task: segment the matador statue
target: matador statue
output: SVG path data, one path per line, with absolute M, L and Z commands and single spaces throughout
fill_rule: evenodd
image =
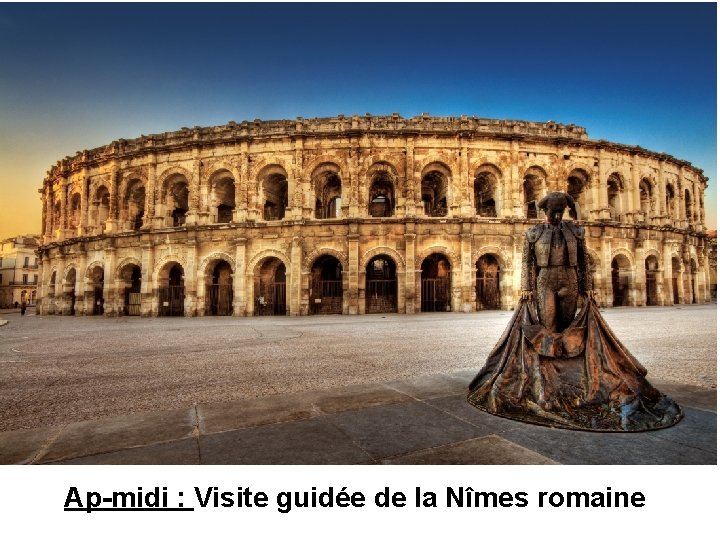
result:
M 546 212 L 547 222 L 533 226 L 525 233 L 521 278 L 521 298 L 508 326 L 479 373 L 470 384 L 469 403 L 490 413 L 523 421 L 570 429 L 601 431 L 641 431 L 672 426 L 682 418 L 682 409 L 670 398 L 662 394 L 645 379 L 646 370 L 619 341 L 602 317 L 594 301 L 583 227 L 561 218 L 568 207 L 575 218 L 575 202 L 569 194 L 551 191 L 537 206 Z

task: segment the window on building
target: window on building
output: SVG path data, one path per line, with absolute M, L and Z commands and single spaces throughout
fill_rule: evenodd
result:
M 24 257 L 24 266 L 27 267 L 29 266 L 29 256 L 25 256 L 27 257 Z
M 37 285 L 38 280 L 38 276 L 36 273 L 34 276 L 34 283 L 36 283 Z
M 0 285 L 2 284 L 3 276 L 4 275 L 0 274 Z
M 28 274 L 23 274 L 23 283 L 26 284 L 28 283 Z

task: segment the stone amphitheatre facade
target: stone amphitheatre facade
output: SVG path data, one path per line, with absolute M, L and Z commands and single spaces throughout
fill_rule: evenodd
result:
M 585 226 L 596 297 L 601 306 L 635 306 L 703 302 L 709 300 L 708 253 L 703 200 L 708 180 L 701 170 L 675 157 L 637 147 L 589 139 L 584 128 L 572 125 L 423 115 L 409 119 L 393 116 L 361 116 L 233 123 L 122 140 L 63 159 L 50 169 L 43 185 L 43 241 L 41 249 L 40 314 L 169 316 L 349 314 L 434 311 L 468 312 L 485 309 L 512 309 L 519 296 L 520 263 L 524 231 L 541 219 L 535 203 L 548 191 L 568 191 L 578 202 L 580 223 Z

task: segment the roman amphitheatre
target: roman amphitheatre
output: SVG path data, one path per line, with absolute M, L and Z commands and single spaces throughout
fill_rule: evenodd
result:
M 447 312 L 513 309 L 519 295 L 520 258 L 525 230 L 544 218 L 536 204 L 548 191 L 566 191 L 576 200 L 578 222 L 585 227 L 596 299 L 601 306 L 636 306 L 704 303 L 710 300 L 708 242 L 703 201 L 708 179 L 699 168 L 676 157 L 635 146 L 590 139 L 584 127 L 556 123 L 421 115 L 409 119 L 393 114 L 271 121 L 254 120 L 213 127 L 198 127 L 114 142 L 62 159 L 49 170 L 41 188 L 43 204 L 38 313 L 44 315 L 167 316 L 232 316 Z

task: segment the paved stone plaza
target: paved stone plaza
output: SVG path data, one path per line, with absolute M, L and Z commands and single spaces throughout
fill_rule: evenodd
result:
M 516 423 L 481 412 L 464 403 L 465 389 L 508 322 L 511 312 L 452 314 L 338 316 L 287 318 L 159 318 L 45 317 L 2 314 L 9 323 L 0 330 L 0 462 L 185 463 L 716 463 L 716 305 L 606 309 L 603 314 L 624 344 L 648 369 L 651 380 L 685 407 L 686 418 L 675 428 L 634 435 L 582 433 Z

